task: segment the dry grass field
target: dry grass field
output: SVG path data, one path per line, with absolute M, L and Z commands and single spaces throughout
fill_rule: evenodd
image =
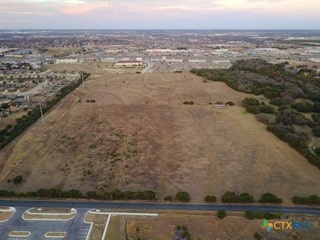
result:
M 177 226 L 185 226 L 190 234 L 191 239 L 198 240 L 240 239 L 253 240 L 256 232 L 263 236 L 263 239 L 273 240 L 280 239 L 294 240 L 299 239 L 305 239 L 314 240 L 319 239 L 320 234 L 319 227 L 320 222 L 318 218 L 314 217 L 306 217 L 303 221 L 311 223 L 311 231 L 287 230 L 274 230 L 270 233 L 269 233 L 261 227 L 263 220 L 248 220 L 243 217 L 233 216 L 228 216 L 221 220 L 215 217 L 215 213 L 207 214 L 177 213 L 167 212 L 169 213 L 160 214 L 158 218 L 135 218 L 131 217 L 126 219 L 126 239 L 131 240 L 139 239 L 150 240 L 161 240 L 174 239 L 176 232 Z M 302 218 L 290 217 L 290 220 L 301 221 Z
M 202 201 L 207 194 L 214 194 L 220 196 L 227 191 L 250 192 L 257 198 L 263 193 L 269 191 L 274 193 L 288 201 L 293 195 L 320 194 L 320 171 L 287 144 L 277 139 L 273 134 L 266 131 L 264 125 L 255 120 L 254 116 L 246 113 L 240 106 L 241 101 L 248 95 L 232 90 L 221 82 L 204 82 L 201 78 L 189 73 L 120 74 L 100 73 L 94 74 L 81 86 L 70 94 L 45 116 L 45 125 L 40 120 L 0 152 L 0 188 L 21 191 L 35 190 L 42 188 L 78 189 L 83 191 L 120 189 L 125 190 L 141 190 L 150 189 L 159 192 L 161 197 L 174 194 L 180 190 L 189 192 L 193 201 Z M 233 101 L 237 106 L 216 109 L 210 103 Z M 16 186 L 6 181 L 20 174 L 25 178 L 22 184 Z M 195 105 L 184 105 L 183 101 L 194 101 Z

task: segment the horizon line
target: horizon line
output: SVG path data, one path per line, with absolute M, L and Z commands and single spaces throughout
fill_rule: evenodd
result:
M 10 28 L 6 29 L 0 29 L 0 31 L 139 31 L 143 30 L 148 31 L 154 31 L 158 30 L 165 31 L 320 31 L 320 27 L 319 29 L 297 28 L 298 29 L 290 28 L 278 28 L 280 29 L 274 28 L 260 28 L 262 29 L 254 28 L 215 28 L 217 29 L 211 28 L 213 29 L 207 28 L 173 28 L 135 28 L 137 29 L 129 28 L 75 28 L 27 28 L 23 29 L 19 28 Z

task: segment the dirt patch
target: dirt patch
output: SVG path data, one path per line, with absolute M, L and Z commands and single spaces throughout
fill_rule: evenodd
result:
M 241 101 L 248 95 L 234 91 L 221 82 L 211 82 L 203 83 L 203 79 L 189 73 L 156 73 L 154 74 L 93 74 L 84 84 L 65 98 L 52 110 L 46 114 L 44 125 L 39 121 L 18 138 L 1 151 L 0 162 L 0 188 L 21 191 L 37 190 L 41 188 L 60 188 L 64 190 L 78 189 L 84 192 L 95 190 L 109 191 L 117 188 L 123 190 L 141 190 L 148 189 L 158 191 L 161 197 L 174 194 L 178 191 L 188 191 L 193 201 L 202 201 L 205 196 L 211 194 L 220 196 L 227 191 L 250 192 L 257 198 L 264 192 L 273 192 L 288 202 L 293 195 L 320 194 L 320 171 L 294 150 L 265 130 L 265 125 L 255 120 L 254 116 L 247 114 L 240 106 Z M 232 101 L 237 105 L 220 109 L 214 108 L 213 103 Z M 15 185 L 6 181 L 19 174 L 24 177 L 23 184 Z M 184 105 L 183 101 L 194 101 L 195 105 Z

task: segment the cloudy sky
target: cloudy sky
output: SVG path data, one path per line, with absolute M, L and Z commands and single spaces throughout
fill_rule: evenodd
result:
M 320 29 L 320 0 L 105 0 L 0 0 L 0 29 Z

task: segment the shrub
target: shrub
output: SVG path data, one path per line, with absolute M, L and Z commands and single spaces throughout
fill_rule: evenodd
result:
M 221 197 L 221 201 L 224 203 L 250 203 L 254 202 L 254 200 L 253 196 L 248 193 L 235 194 L 234 192 L 227 192 Z
M 242 105 L 246 108 L 250 106 L 259 106 L 260 104 L 259 100 L 254 98 L 246 98 L 242 101 Z
M 274 98 L 270 101 L 270 104 L 278 106 L 285 105 L 289 104 L 288 103 L 288 101 L 286 99 L 278 97 Z
M 254 239 L 261 240 L 262 238 L 262 237 L 259 233 L 255 232 L 254 237 Z
M 313 105 L 312 111 L 318 113 L 320 112 L 320 102 L 315 102 Z
M 282 203 L 282 199 L 277 197 L 277 196 L 271 193 L 265 193 L 264 195 L 263 193 L 259 201 L 261 203 Z
M 169 196 L 165 196 L 164 199 L 164 201 L 172 201 L 173 199 L 173 198 L 170 194 Z
M 220 219 L 222 219 L 226 217 L 226 212 L 223 210 L 219 210 L 217 213 L 217 217 Z
M 312 128 L 312 132 L 314 136 L 319 137 L 320 137 L 320 126 L 316 126 Z
M 259 211 L 255 212 L 254 216 L 255 214 L 255 218 L 259 219 L 263 219 L 264 217 L 264 213 L 262 211 Z
M 183 104 L 186 105 L 194 105 L 194 101 L 184 101 Z
M 295 196 L 292 198 L 292 202 L 295 204 L 305 204 L 316 205 L 320 205 L 320 197 L 316 195 L 310 195 L 312 196 L 304 197 Z
M 252 105 L 254 106 L 248 106 L 246 109 L 246 111 L 253 114 L 257 114 L 261 113 L 261 107 L 257 105 Z
M 188 193 L 189 192 L 178 192 L 175 197 L 175 200 L 183 202 L 189 202 L 191 199 Z
M 233 106 L 235 105 L 234 102 L 230 101 L 229 100 L 226 104 L 226 105 Z
M 23 181 L 23 177 L 20 175 L 19 175 L 14 178 L 12 179 L 14 180 L 12 180 L 14 184 L 19 184 Z
M 298 111 L 301 112 L 311 112 L 313 110 L 313 106 L 312 103 L 308 102 L 301 102 L 294 104 L 292 107 Z
M 275 113 L 275 111 L 274 107 L 273 107 L 269 105 L 262 105 L 260 108 L 260 109 L 262 113 L 273 114 Z
M 255 216 L 254 217 L 254 213 L 250 211 L 246 211 L 245 213 L 245 217 L 250 220 L 253 220 Z
M 212 195 L 207 195 L 209 196 L 206 196 L 204 200 L 206 201 L 204 202 L 210 203 L 214 203 L 218 200 L 217 199 L 216 197 Z

